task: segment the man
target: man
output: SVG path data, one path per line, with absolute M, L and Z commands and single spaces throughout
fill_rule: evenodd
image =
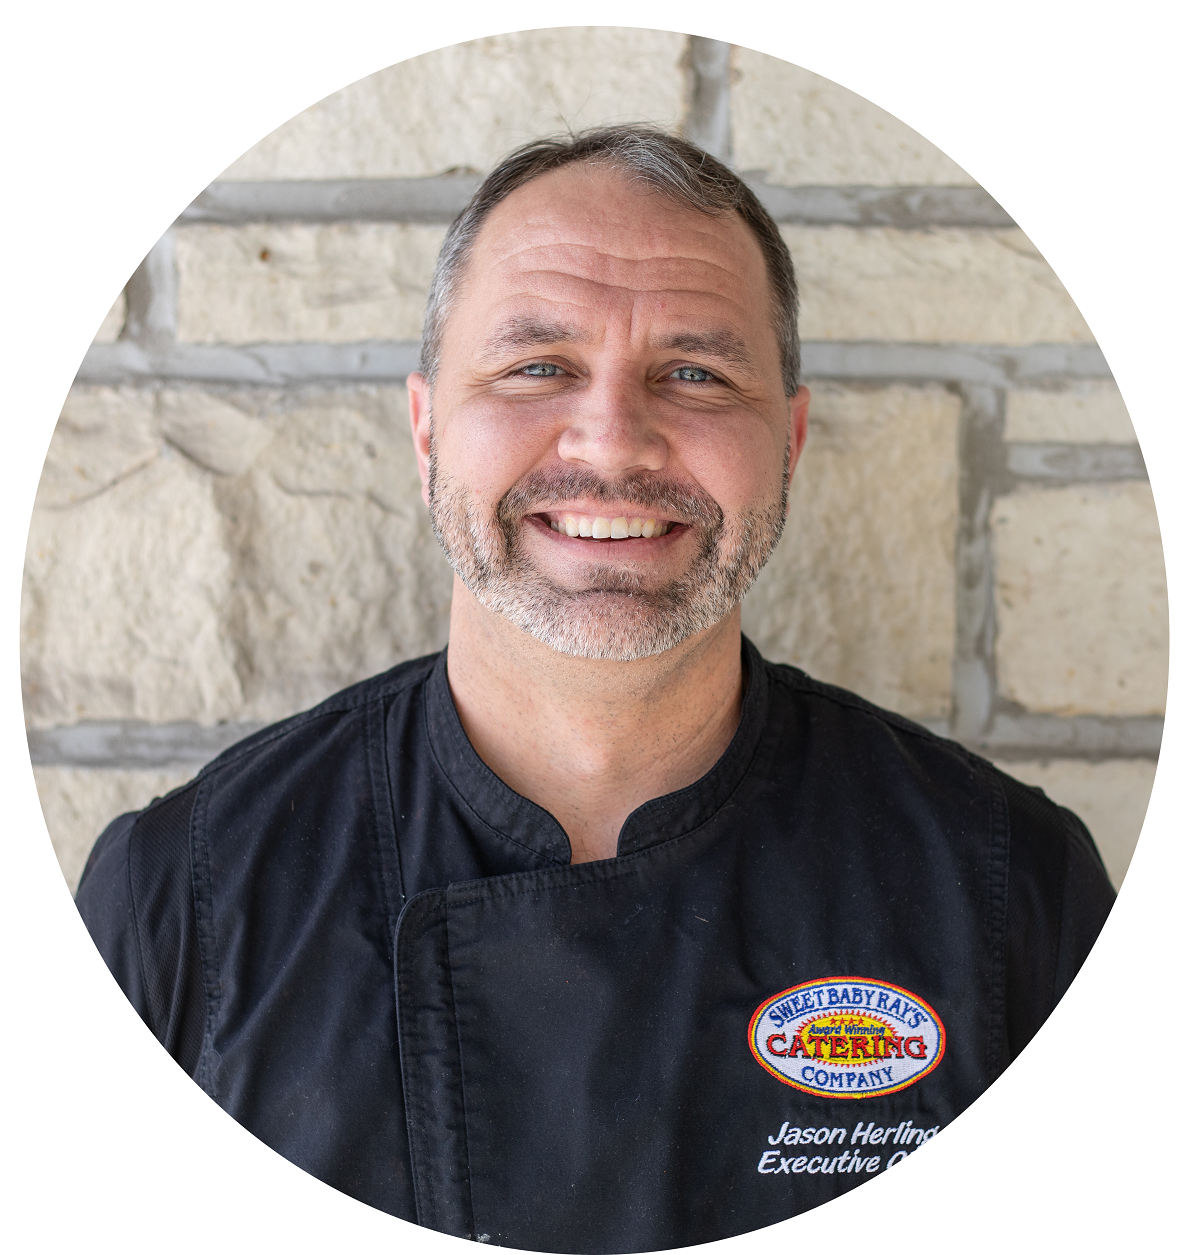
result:
M 900 1162 L 976 1098 L 1036 1032 L 1083 961 L 1114 898 L 1093 844 L 1076 818 L 950 742 L 788 667 L 767 665 L 739 633 L 739 602 L 778 540 L 805 431 L 808 391 L 799 385 L 795 277 L 776 227 L 736 176 L 688 143 L 649 130 L 615 128 L 522 148 L 494 170 L 446 238 L 430 296 L 420 372 L 409 378 L 413 432 L 433 526 L 456 573 L 448 650 L 368 681 L 227 751 L 186 787 L 109 827 L 88 861 L 77 902 L 111 969 L 152 1030 L 210 1095 L 263 1140 L 324 1181 L 390 1213 L 463 1237 L 549 1251 L 633 1251 L 703 1242 L 760 1227 L 814 1206 Z

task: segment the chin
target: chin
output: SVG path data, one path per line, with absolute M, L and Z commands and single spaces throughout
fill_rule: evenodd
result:
M 723 595 L 691 600 L 682 606 L 668 593 L 655 595 L 590 591 L 574 594 L 543 589 L 535 591 L 511 590 L 480 597 L 483 604 L 558 653 L 578 659 L 631 662 L 670 651 L 696 633 L 712 627 L 728 614 L 736 602 Z

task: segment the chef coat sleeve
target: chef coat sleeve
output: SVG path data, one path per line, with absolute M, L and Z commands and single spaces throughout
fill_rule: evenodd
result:
M 1083 964 L 1105 922 L 1116 896 L 1092 837 L 1078 816 L 1052 802 L 1043 792 L 1001 774 L 1009 815 L 1011 841 L 1009 870 L 1006 981 L 1007 1023 L 1010 1057 L 1015 1057 L 1041 1027 Z
M 114 978 L 143 1020 L 148 1018 L 132 903 L 129 891 L 128 860 L 130 834 L 137 817 L 137 813 L 126 813 L 112 821 L 95 843 L 84 868 L 76 895 L 76 905 L 95 944 Z
M 76 904 L 92 938 L 121 989 L 155 1036 L 189 1074 L 195 1074 L 203 1040 L 206 1006 L 192 887 L 189 824 L 196 789 L 194 784 L 156 801 L 143 812 L 122 815 L 112 822 L 97 841 L 86 864 L 76 896 Z

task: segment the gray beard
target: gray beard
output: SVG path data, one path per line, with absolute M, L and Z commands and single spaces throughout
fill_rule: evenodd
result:
M 435 440 L 431 439 L 429 474 L 429 508 L 434 532 L 455 573 L 482 604 L 558 652 L 577 658 L 630 661 L 669 651 L 694 634 L 716 625 L 744 597 L 780 539 L 786 515 L 788 480 L 786 457 L 779 496 L 769 507 L 748 510 L 728 520 L 714 499 L 702 490 L 674 485 L 651 472 L 636 472 L 611 480 L 582 469 L 552 475 L 533 471 L 506 492 L 490 515 L 477 511 L 467 488 L 442 482 L 438 472 Z M 593 566 L 577 591 L 560 588 L 535 568 L 522 543 L 522 518 L 580 498 L 636 504 L 652 517 L 673 519 L 689 525 L 697 534 L 697 554 L 685 574 L 659 587 L 647 587 L 646 576 L 610 562 Z

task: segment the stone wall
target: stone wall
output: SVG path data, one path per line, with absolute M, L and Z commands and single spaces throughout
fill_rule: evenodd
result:
M 318 103 L 249 150 L 182 215 L 127 284 L 86 357 L 50 446 L 30 533 L 23 607 L 25 705 L 38 788 L 65 877 L 74 886 L 89 846 L 108 819 L 182 782 L 224 745 L 355 680 L 443 645 L 451 579 L 424 516 L 407 428 L 403 378 L 414 365 L 425 289 L 444 228 L 485 169 L 513 145 L 539 134 L 618 120 L 649 120 L 688 134 L 746 174 L 780 222 L 800 274 L 805 378 L 814 391 L 812 426 L 783 543 L 745 604 L 746 629 L 767 656 L 794 663 L 968 743 L 1078 811 L 1092 827 L 1116 882 L 1123 876 L 1149 798 L 1165 697 L 1167 634 L 1165 584 L 1154 506 L 1131 425 L 1087 324 L 1034 246 L 964 171 L 896 119 L 828 81 L 762 54 L 667 32 L 574 28 L 502 36 L 446 49 L 385 70 Z

